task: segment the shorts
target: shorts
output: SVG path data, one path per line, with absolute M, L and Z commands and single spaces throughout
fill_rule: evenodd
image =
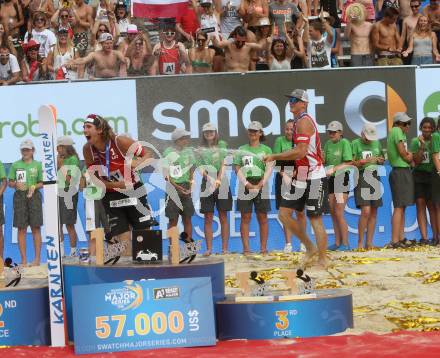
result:
M 374 66 L 374 59 L 372 55 L 351 55 L 351 67 L 357 67 Z
M 431 199 L 434 204 L 440 204 L 440 175 L 435 172 L 433 172 L 431 178 Z
M 78 197 L 78 193 L 77 193 L 72 197 L 72 201 L 73 207 L 70 209 L 68 209 L 64 197 L 60 197 L 58 198 L 59 206 L 59 210 L 60 224 L 63 225 L 72 225 L 76 224 L 77 218 L 77 209 Z
M 226 179 L 225 182 L 222 182 L 221 187 L 216 190 L 208 196 L 200 197 L 200 213 L 209 213 L 214 212 L 214 208 L 216 207 L 218 211 L 232 211 L 232 197 L 231 192 L 229 188 L 229 184 Z M 203 178 L 201 186 L 201 192 L 204 192 L 206 189 L 206 182 L 207 182 L 206 178 Z M 227 194 L 225 189 L 228 188 Z M 221 195 L 219 195 L 221 190 Z
M 131 230 L 144 230 L 149 229 L 148 221 L 151 217 L 140 211 L 148 210 L 150 213 L 150 208 L 147 199 L 147 193 L 145 187 L 139 182 L 134 185 L 134 189 L 136 190 L 142 187 L 143 195 L 139 198 L 132 198 L 120 192 L 107 192 L 102 200 L 102 203 L 108 216 L 109 230 L 108 236 L 113 237 L 124 233 Z M 127 202 L 132 199 L 132 202 Z
M 343 177 L 342 180 L 342 184 L 344 188 L 349 188 L 345 191 L 342 191 L 342 193 L 347 194 L 349 194 L 350 190 L 349 185 L 349 181 L 350 177 L 349 172 L 345 172 L 337 175 L 338 177 L 337 182 L 336 180 L 337 187 L 336 189 L 343 189 L 338 187 L 341 185 L 341 177 Z M 337 176 L 332 176 L 328 177 L 328 194 L 333 194 L 341 192 L 340 190 L 339 191 L 335 191 L 335 178 Z
M 425 201 L 431 200 L 432 196 L 432 189 L 431 187 L 432 173 L 430 172 L 413 170 L 414 188 L 414 193 L 415 199 L 417 199 L 421 198 L 427 200 Z
M 0 197 L 0 225 L 4 225 L 5 221 L 4 213 L 3 196 L 2 194 Z M 0 254 L 2 254 L 1 252 Z
M 392 199 L 394 208 L 399 208 L 409 206 L 414 204 L 414 182 L 412 173 L 410 168 L 393 168 L 389 176 L 389 181 L 392 195 Z
M 355 204 L 357 208 L 361 208 L 363 206 L 369 206 L 375 208 L 381 207 L 383 204 L 382 200 L 383 192 L 382 186 L 380 185 L 380 189 L 370 184 L 372 180 L 368 179 L 369 183 L 365 178 L 365 170 L 361 170 L 359 173 L 359 177 L 358 182 L 354 189 Z M 366 171 L 373 176 L 372 177 L 380 183 L 381 180 L 378 174 L 377 170 Z M 380 192 L 376 194 L 376 190 L 380 190 Z
M 185 217 L 190 217 L 194 215 L 195 211 L 191 195 L 185 195 L 178 193 L 174 186 L 167 181 L 167 191 L 165 213 L 166 217 L 170 220 L 178 220 L 179 215 Z M 181 208 L 178 205 L 173 199 L 176 194 L 178 195 L 178 199 L 180 200 Z M 178 184 L 186 189 L 190 189 L 190 183 Z M 168 195 L 173 192 L 172 196 Z
M 244 213 L 250 213 L 254 210 L 258 213 L 267 213 L 271 211 L 271 206 L 269 196 L 269 192 L 266 184 L 258 193 L 250 193 L 248 189 L 244 188 L 243 183 L 239 182 L 237 204 L 237 210 Z M 247 178 L 248 182 L 254 185 L 258 183 L 262 179 L 254 178 Z
M 280 206 L 298 211 L 302 211 L 306 208 L 307 216 L 311 217 L 320 216 L 323 214 L 324 202 L 325 193 L 327 189 L 327 178 L 324 177 L 300 182 L 300 181 L 293 180 L 292 185 L 290 189 L 290 193 L 283 194 Z
M 42 196 L 40 190 L 36 190 L 31 198 L 27 198 L 27 191 L 16 190 L 13 197 L 13 207 L 14 211 L 13 220 L 13 226 L 20 229 L 24 229 L 28 227 L 35 228 L 43 226 L 43 219 Z
M 403 65 L 403 62 L 401 58 L 399 57 L 390 57 L 392 58 L 384 57 L 379 57 L 376 61 L 376 65 L 379 66 L 396 66 Z

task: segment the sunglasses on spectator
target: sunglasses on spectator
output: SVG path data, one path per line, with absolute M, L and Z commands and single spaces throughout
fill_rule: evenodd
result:
M 410 8 L 418 8 L 421 6 L 419 5 L 410 5 Z
M 66 15 L 62 15 L 59 17 L 63 18 L 67 18 L 70 16 Z
M 166 31 L 164 34 L 167 36 L 174 36 L 175 34 L 175 32 L 173 31 Z
M 135 42 L 135 45 L 142 46 L 143 44 L 143 42 Z
M 36 17 L 35 22 L 43 21 L 44 23 L 45 19 L 43 18 L 37 18 Z
M 206 41 L 206 38 L 197 38 L 197 41 Z
M 107 32 L 107 29 L 98 29 L 98 32 Z
M 290 97 L 289 100 L 289 104 L 294 104 L 298 102 L 300 102 L 300 100 L 295 97 Z

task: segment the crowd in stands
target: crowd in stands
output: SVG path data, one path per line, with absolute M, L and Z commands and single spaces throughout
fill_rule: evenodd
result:
M 25 82 L 70 79 L 85 79 L 215 72 L 243 72 L 259 70 L 283 70 L 303 68 L 327 68 L 343 66 L 380 66 L 409 64 L 416 65 L 437 63 L 440 59 L 438 44 L 440 28 L 440 0 L 431 0 L 423 6 L 419 0 L 335 0 L 216 0 L 189 0 L 185 11 L 175 18 L 138 18 L 131 16 L 130 4 L 120 0 L 115 3 L 110 0 L 52 0 L 2 0 L 0 7 L 0 85 L 8 85 Z

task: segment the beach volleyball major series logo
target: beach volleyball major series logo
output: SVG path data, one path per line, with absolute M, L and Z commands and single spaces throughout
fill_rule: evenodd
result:
M 126 281 L 127 284 L 124 287 L 112 289 L 106 292 L 104 296 L 104 300 L 120 310 L 125 311 L 130 309 L 134 309 L 138 307 L 142 304 L 143 300 L 143 291 L 141 286 L 135 283 L 128 282 Z

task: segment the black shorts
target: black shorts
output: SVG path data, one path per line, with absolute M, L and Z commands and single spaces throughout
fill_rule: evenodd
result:
M 193 203 L 191 195 L 184 195 L 178 192 L 173 185 L 166 181 L 167 190 L 166 201 L 165 213 L 166 217 L 170 220 L 177 220 L 179 216 L 189 217 L 193 216 L 195 212 Z M 183 183 L 178 185 L 180 185 L 186 189 L 190 188 L 190 183 Z M 174 196 L 177 195 L 177 197 Z
M 432 173 L 430 172 L 414 170 L 413 172 L 414 186 L 414 191 L 415 199 L 417 199 L 421 198 L 427 200 L 425 201 L 431 200 L 432 196 L 432 192 L 431 183 Z
M 349 185 L 349 181 L 350 177 L 349 172 L 345 172 L 337 175 L 328 177 L 328 194 L 332 194 L 339 193 L 349 194 L 350 190 Z M 336 189 L 341 189 L 335 191 L 335 179 L 337 176 L 336 182 L 337 186 Z
M 359 208 L 363 206 L 370 206 L 374 208 L 381 207 L 383 204 L 382 200 L 383 192 L 382 186 L 380 186 L 381 180 L 378 174 L 377 170 L 362 170 L 359 172 L 359 176 L 357 184 L 354 189 L 354 194 L 356 207 Z M 376 184 L 372 184 L 373 181 Z
M 293 180 L 290 192 L 282 195 L 280 206 L 298 211 L 303 211 L 305 208 L 307 212 L 307 216 L 311 217 L 316 216 L 321 216 L 323 213 L 324 201 L 325 193 L 327 189 L 327 178 L 322 178 L 314 179 L 300 182 L 300 181 Z
M 40 190 L 36 190 L 31 198 L 27 198 L 27 191 L 16 190 L 13 197 L 13 206 L 14 210 L 13 221 L 13 226 L 17 228 L 22 229 L 29 227 L 34 228 L 41 227 L 43 224 L 43 219 L 42 196 Z
M 249 213 L 253 211 L 253 209 L 258 213 L 267 213 L 271 211 L 271 206 L 269 196 L 269 192 L 266 184 L 258 193 L 254 192 L 249 192 L 249 190 L 245 188 L 241 182 L 239 182 L 237 204 L 237 210 L 244 213 Z M 256 185 L 261 179 L 248 179 L 249 183 Z
M 213 213 L 216 206 L 218 211 L 232 211 L 232 197 L 227 178 L 218 189 L 206 196 L 202 196 L 206 189 L 206 185 L 207 181 L 206 178 L 203 178 L 201 186 L 200 209 L 200 213 Z
M 406 207 L 414 204 L 414 182 L 412 173 L 410 168 L 393 168 L 389 176 L 389 180 L 394 208 Z
M 77 209 L 78 197 L 78 193 L 76 193 L 76 194 L 72 196 L 72 204 L 71 208 L 68 208 L 67 206 L 65 197 L 60 197 L 58 198 L 59 206 L 59 210 L 60 224 L 63 225 L 72 225 L 76 224 L 77 218 Z
M 148 223 L 150 216 L 146 214 L 146 210 L 150 214 L 150 208 L 147 199 L 147 195 L 146 188 L 139 182 L 134 185 L 134 189 L 144 191 L 144 192 L 140 198 L 132 198 L 120 192 L 107 192 L 102 200 L 103 205 L 107 214 L 109 227 L 110 229 L 109 236 L 112 237 L 119 235 L 131 230 L 145 230 L 149 228 Z

